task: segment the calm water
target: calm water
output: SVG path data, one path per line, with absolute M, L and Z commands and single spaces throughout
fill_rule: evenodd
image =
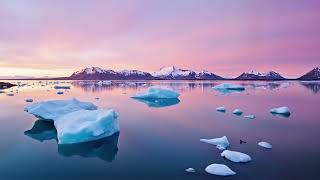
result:
M 11 97 L 4 93 L 0 95 L 0 179 L 110 179 L 114 180 L 123 179 L 235 179 L 320 179 L 319 167 L 320 163 L 320 83 L 282 82 L 234 82 L 245 86 L 247 90 L 240 93 L 222 94 L 211 89 L 211 87 L 222 82 L 145 82 L 133 83 L 117 82 L 113 85 L 102 87 L 74 82 L 59 82 L 60 85 L 67 84 L 73 87 L 62 95 L 57 95 L 53 82 L 23 81 L 29 85 L 22 87 L 5 90 L 8 92 L 12 90 L 15 95 Z M 33 116 L 23 111 L 24 106 L 29 104 L 23 100 L 27 98 L 33 98 L 35 102 L 43 100 L 56 99 L 66 99 L 75 97 L 80 100 L 93 102 L 101 108 L 115 108 L 120 114 L 119 120 L 121 132 L 111 137 L 94 142 L 75 145 L 58 146 L 55 137 L 55 130 L 52 124 L 39 121 Z M 252 162 L 244 164 L 233 163 L 220 157 L 220 151 L 211 145 L 202 143 L 198 139 L 220 137 L 226 135 L 231 143 L 230 149 L 247 153 L 253 158 Z M 152 84 L 174 88 L 181 93 L 180 101 L 138 101 L 130 98 L 131 95 L 146 88 Z M 233 177 L 222 178 L 208 174 L 204 171 L 205 167 L 212 163 L 224 163 L 238 173 Z M 288 118 L 270 115 L 269 109 L 278 106 L 288 106 L 292 114 Z M 240 108 L 244 111 L 244 115 L 253 114 L 258 118 L 252 120 L 246 119 L 242 116 L 236 116 L 229 112 L 236 108 Z M 267 150 L 257 146 L 258 141 L 269 141 L 273 146 L 273 150 Z M 229 110 L 225 113 L 216 112 L 215 108 L 223 105 Z M 198 171 L 194 174 L 190 174 L 183 171 L 190 166 Z M 240 139 L 248 142 L 240 145 Z

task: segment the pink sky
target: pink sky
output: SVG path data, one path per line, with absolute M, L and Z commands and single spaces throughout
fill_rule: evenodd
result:
M 231 77 L 238 76 L 241 72 L 254 70 L 259 71 L 275 70 L 288 77 L 296 77 L 319 65 L 320 53 L 320 2 L 316 0 L 270 0 L 266 1 L 246 0 L 235 1 L 231 0 L 216 1 L 212 0 L 122 0 L 70 0 L 66 1 L 58 0 L 30 0 L 26 1 L 16 0 L 2 0 L 0 4 L 0 76 L 12 76 L 17 75 L 32 76 L 53 76 L 70 75 L 73 71 L 90 66 L 98 66 L 111 69 L 136 69 L 148 71 L 155 71 L 164 66 L 174 65 L 180 68 L 199 70 L 205 69 L 222 76 Z

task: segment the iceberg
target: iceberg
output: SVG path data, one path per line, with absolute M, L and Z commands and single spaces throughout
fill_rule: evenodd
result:
M 272 149 L 272 145 L 270 143 L 266 142 L 259 142 L 258 145 L 264 148 L 268 149 Z
M 33 99 L 29 98 L 24 101 L 28 102 L 33 102 Z
M 179 97 L 180 95 L 179 93 L 170 89 L 155 87 L 154 85 L 153 87 L 149 87 L 145 92 L 140 92 L 131 97 L 133 98 L 140 99 L 175 99 Z
M 243 163 L 251 161 L 251 157 L 248 155 L 240 152 L 227 150 L 224 150 L 221 154 L 221 156 L 233 162 L 239 163 Z
M 195 173 L 196 172 L 194 168 L 188 168 L 184 171 L 191 173 Z
M 106 85 L 111 85 L 112 83 L 112 81 L 100 81 L 96 83 L 98 84 L 97 85 L 101 86 Z
M 33 104 L 25 107 L 24 110 L 35 116 L 40 119 L 49 121 L 53 121 L 62 116 L 72 112 L 78 111 L 83 109 L 88 110 L 96 110 L 97 108 L 98 107 L 93 104 L 88 102 L 81 102 L 76 99 L 72 99 L 68 100 L 57 100 L 47 101 L 36 103 Z
M 216 111 L 222 112 L 226 112 L 226 108 L 222 106 L 217 108 L 216 107 Z
M 57 118 L 54 122 L 57 132 L 58 144 L 69 144 L 80 143 L 99 139 L 110 136 L 120 131 L 117 119 L 119 114 L 114 110 L 110 109 L 87 110 L 83 109 L 84 110 L 75 111 L 64 115 Z
M 158 108 L 172 106 L 180 103 L 180 100 L 176 98 L 174 99 L 135 99 L 138 101 L 144 103 L 149 107 L 154 108 Z
M 58 86 L 59 85 L 55 86 L 54 85 L 54 89 L 71 89 L 71 86 L 60 86 L 62 85 Z
M 250 119 L 254 119 L 257 118 L 253 115 L 247 115 L 243 117 Z
M 242 85 L 238 85 L 227 83 L 222 83 L 224 84 L 220 84 L 213 87 L 212 88 L 217 91 L 223 94 L 227 94 L 235 92 L 241 92 L 245 90 L 245 87 L 241 86 Z
M 279 108 L 274 108 L 270 110 L 270 113 L 277 115 L 281 115 L 287 117 L 289 117 L 291 113 L 290 112 L 288 107 L 277 107 Z
M 215 145 L 217 149 L 221 150 L 225 150 L 228 146 L 229 147 L 230 144 L 226 136 L 224 136 L 220 138 L 208 139 L 200 139 L 200 141 L 206 143 L 210 144 Z
M 241 109 L 235 109 L 233 112 L 233 114 L 240 116 L 244 113 L 243 112 Z
M 208 166 L 205 169 L 206 172 L 210 174 L 221 176 L 231 176 L 236 174 L 237 173 L 232 170 L 227 166 L 223 164 L 212 164 Z

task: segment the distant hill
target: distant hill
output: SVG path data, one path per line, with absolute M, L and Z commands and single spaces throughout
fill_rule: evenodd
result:
M 265 72 L 266 73 L 255 72 L 254 71 L 250 72 L 242 73 L 241 75 L 234 79 L 239 80 L 284 80 L 287 78 L 285 78 L 278 73 L 273 71 Z

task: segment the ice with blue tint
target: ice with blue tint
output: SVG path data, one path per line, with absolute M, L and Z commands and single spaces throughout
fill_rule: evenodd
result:
M 244 153 L 239 152 L 235 151 L 225 150 L 221 153 L 221 156 L 233 162 L 239 163 L 243 163 L 248 162 L 252 160 L 250 156 Z
M 208 139 L 200 139 L 200 141 L 206 143 L 210 144 L 215 145 L 217 149 L 221 150 L 225 150 L 228 146 L 229 147 L 230 144 L 226 136 L 224 136 L 220 138 Z
M 154 87 L 149 87 L 146 91 L 142 92 L 140 92 L 132 96 L 132 98 L 141 99 L 175 99 L 179 97 L 180 95 L 180 93 L 170 89 L 153 86 Z
M 226 108 L 223 106 L 216 108 L 216 111 L 222 112 L 226 112 Z
M 243 117 L 245 117 L 245 118 L 249 119 L 253 119 L 257 118 L 253 115 L 247 115 Z
M 60 86 L 62 85 L 58 86 L 59 85 L 55 86 L 54 85 L 54 89 L 71 89 L 71 86 Z
M 244 113 L 243 112 L 241 109 L 235 109 L 233 112 L 233 114 L 240 116 Z
M 288 107 L 277 107 L 279 108 L 274 108 L 270 110 L 270 113 L 275 114 L 277 114 L 285 116 L 290 116 L 291 112 L 290 114 L 290 111 Z
M 258 145 L 264 148 L 268 149 L 272 149 L 272 145 L 270 143 L 262 141 L 263 142 L 259 142 Z
M 99 139 L 110 136 L 120 131 L 120 130 L 117 118 L 118 118 L 118 113 L 113 109 L 100 109 L 96 110 L 81 110 L 72 112 L 58 118 L 53 122 L 57 130 L 57 136 L 59 144 L 71 144 L 84 142 L 91 141 Z
M 235 92 L 240 92 L 245 91 L 245 87 L 240 85 L 238 85 L 227 83 L 222 83 L 224 84 L 220 84 L 213 87 L 212 88 L 217 91 L 223 94 L 227 94 Z
M 176 105 L 180 103 L 180 100 L 178 98 L 168 99 L 140 99 L 134 98 L 138 101 L 144 103 L 149 107 L 154 108 L 158 108 L 172 106 Z
M 69 100 L 55 100 L 39 102 L 25 107 L 24 110 L 35 116 L 40 119 L 49 121 L 53 121 L 60 117 L 65 115 L 69 113 L 81 110 L 96 110 L 97 106 L 91 103 L 87 102 L 82 102 L 76 99 L 71 99 Z
M 207 173 L 219 176 L 231 176 L 236 174 L 236 172 L 235 172 L 229 168 L 229 167 L 223 164 L 212 164 L 208 166 L 205 169 L 205 170 Z

